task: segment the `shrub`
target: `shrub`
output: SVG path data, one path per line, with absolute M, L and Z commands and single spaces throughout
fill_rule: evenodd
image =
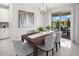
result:
M 44 28 L 43 27 L 39 27 L 38 30 L 40 32 L 44 31 Z
M 49 25 L 45 28 L 48 30 L 52 27 Z
M 53 27 L 55 26 L 51 25 L 51 29 L 53 29 Z

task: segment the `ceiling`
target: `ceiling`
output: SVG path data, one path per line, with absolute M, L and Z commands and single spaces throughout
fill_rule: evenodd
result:
M 67 5 L 71 3 L 44 3 L 46 4 L 48 9 L 49 9 L 60 6 Z M 34 7 L 35 8 L 39 8 L 39 6 L 43 3 L 21 3 L 23 4 Z
M 46 4 L 48 9 L 49 9 L 60 6 L 67 5 L 70 3 L 44 3 Z M 16 4 L 21 4 L 29 6 L 36 8 L 40 8 L 38 7 L 43 3 L 18 3 Z M 1 4 L 6 5 L 4 6 L 9 6 L 11 4 L 7 3 L 0 3 Z

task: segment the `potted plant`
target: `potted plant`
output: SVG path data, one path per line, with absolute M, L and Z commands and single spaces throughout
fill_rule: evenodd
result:
M 51 25 L 51 30 L 53 30 L 53 25 Z
M 39 27 L 38 30 L 39 32 L 43 32 L 44 30 L 44 28 L 43 27 Z
M 49 25 L 45 27 L 47 28 L 45 29 L 50 30 L 51 26 Z

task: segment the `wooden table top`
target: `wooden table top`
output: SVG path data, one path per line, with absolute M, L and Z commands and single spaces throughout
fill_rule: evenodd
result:
M 35 39 L 35 38 L 43 36 L 54 32 L 55 31 L 47 31 L 43 32 L 31 35 L 27 36 L 31 39 Z

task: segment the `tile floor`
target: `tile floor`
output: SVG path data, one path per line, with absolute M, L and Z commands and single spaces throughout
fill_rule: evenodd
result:
M 57 51 L 59 52 L 54 52 L 54 55 L 57 56 L 79 56 L 79 45 L 74 43 L 71 43 L 71 41 L 66 39 L 63 39 L 62 37 L 61 42 L 61 48 Z M 5 40 L 0 40 L 0 56 L 15 56 L 16 55 L 15 52 L 12 41 L 11 39 L 3 39 Z M 41 51 L 40 52 L 38 55 L 38 56 L 42 56 L 40 55 L 45 56 L 45 53 Z M 49 56 L 52 56 L 52 54 L 53 53 L 49 52 Z M 32 54 L 31 56 L 33 56 Z

